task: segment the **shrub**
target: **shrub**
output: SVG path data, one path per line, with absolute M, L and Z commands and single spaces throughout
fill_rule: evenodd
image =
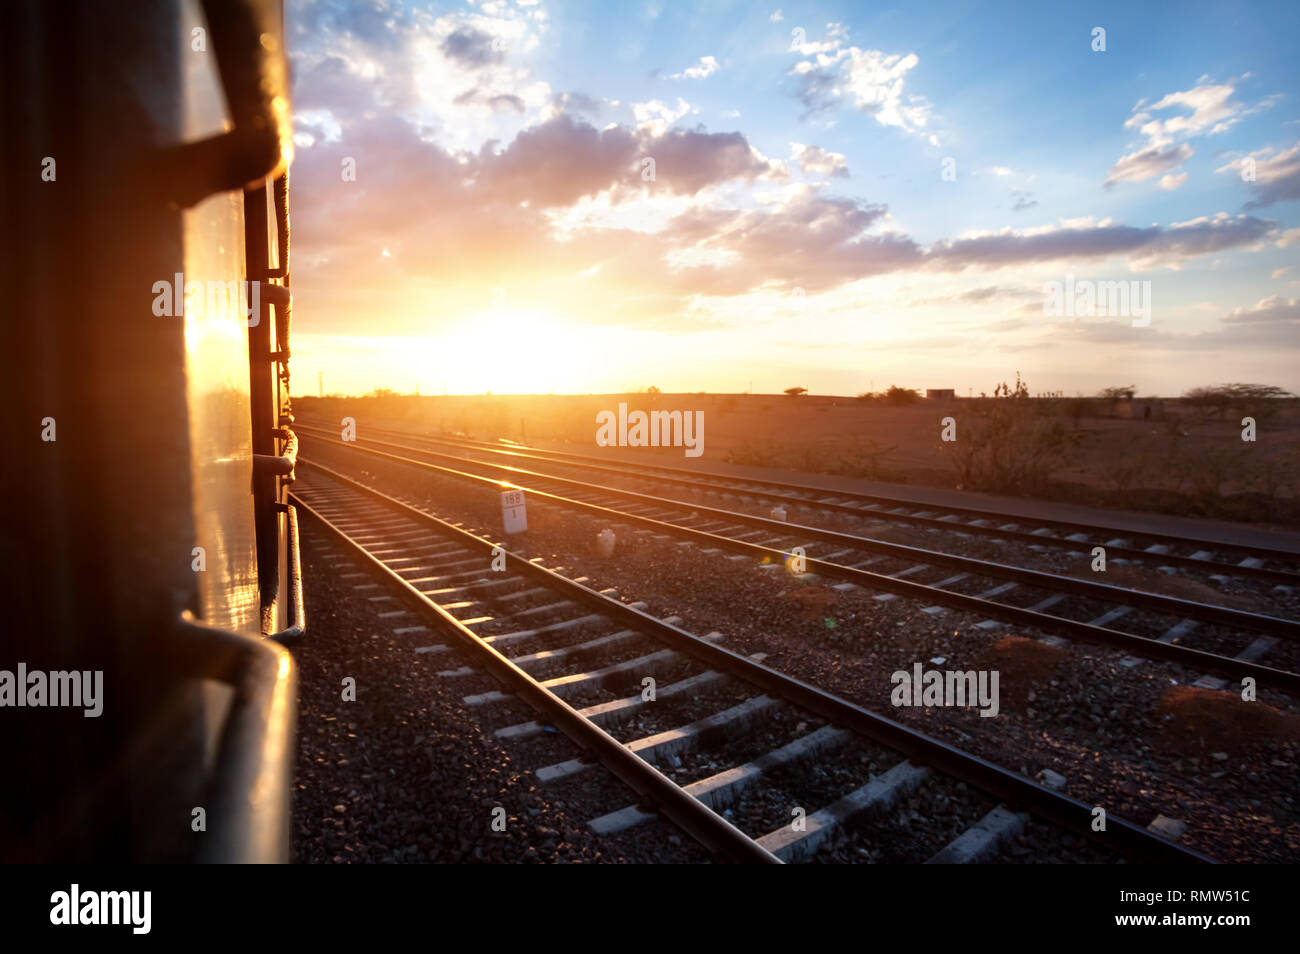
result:
M 1076 429 L 1080 426 L 1081 419 L 1094 413 L 1093 403 L 1091 399 L 1083 397 L 1076 397 L 1065 399 L 1061 405 L 1064 415 L 1072 420 Z
M 1042 490 L 1054 473 L 1070 461 L 1082 436 L 1057 420 L 1035 414 L 1027 387 L 1018 374 L 1014 388 L 1004 382 L 995 387 L 994 398 L 983 398 L 976 406 L 977 418 L 967 417 L 959 423 L 956 440 L 940 444 L 956 472 L 960 488 L 1009 493 L 1028 493 Z
M 754 466 L 880 479 L 888 473 L 886 460 L 896 447 L 885 447 L 870 439 L 856 438 L 846 443 L 839 441 L 788 443 L 766 440 L 742 443 L 729 450 L 726 460 L 732 463 Z
M 1114 500 L 1121 504 L 1126 496 L 1151 470 L 1152 462 L 1142 445 L 1136 442 L 1130 444 L 1116 462 L 1105 469 L 1098 472 L 1103 482 L 1111 492 Z

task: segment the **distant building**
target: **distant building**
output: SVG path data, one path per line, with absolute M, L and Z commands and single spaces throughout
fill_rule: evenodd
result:
M 936 400 L 955 400 L 955 389 L 949 388 L 941 388 L 939 389 L 926 389 L 926 398 Z

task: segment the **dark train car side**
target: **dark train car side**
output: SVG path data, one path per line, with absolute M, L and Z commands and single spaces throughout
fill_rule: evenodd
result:
M 282 8 L 277 0 L 151 0 L 130 6 L 21 0 L 1 10 L 5 346 L 0 352 L 5 454 L 0 569 L 5 620 L 0 643 L 0 754 L 8 778 L 0 794 L 0 858 L 6 861 L 286 861 L 295 671 L 285 644 L 304 633 L 294 513 L 285 503 L 296 452 L 289 398 L 288 168 L 291 144 Z

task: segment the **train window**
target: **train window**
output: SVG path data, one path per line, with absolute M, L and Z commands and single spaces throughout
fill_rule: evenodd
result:
M 182 213 L 185 281 L 206 290 L 186 303 L 184 320 L 191 469 L 194 488 L 195 547 L 202 550 L 204 570 L 197 572 L 199 615 L 211 626 L 248 632 L 260 630 L 259 601 L 253 520 L 249 491 L 252 469 L 246 309 L 253 298 L 246 283 L 242 191 L 233 190 L 208 197 Z M 189 143 L 231 128 L 214 53 L 209 42 L 196 42 L 195 29 L 206 29 L 206 21 L 197 0 L 184 0 L 178 26 L 183 83 L 181 130 Z M 238 294 L 207 294 L 207 288 L 239 288 Z

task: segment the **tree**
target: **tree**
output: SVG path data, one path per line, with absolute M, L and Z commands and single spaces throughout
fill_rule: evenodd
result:
M 1283 388 L 1269 385 L 1242 383 L 1231 383 L 1222 385 L 1197 387 L 1186 392 L 1183 397 L 1185 401 L 1203 415 L 1214 414 L 1222 418 L 1229 409 L 1261 419 L 1266 419 L 1276 413 L 1280 400 L 1294 396 Z
M 994 398 L 1003 397 L 1028 399 L 1029 395 L 1027 384 L 1022 381 L 1019 371 L 1017 371 L 1014 389 L 1005 381 L 995 386 Z
M 890 404 L 899 405 L 910 404 L 920 400 L 921 396 L 919 392 L 915 390 L 902 387 L 895 385 L 891 385 L 885 393 L 885 398 Z
M 784 393 L 793 397 L 796 397 L 807 393 L 807 388 L 801 387 L 792 387 L 784 390 Z
M 1113 401 L 1122 400 L 1133 400 L 1137 389 L 1134 385 L 1127 385 L 1123 386 L 1115 386 L 1104 388 L 1100 393 L 1100 397 Z
M 1229 398 L 1227 394 L 1221 387 L 1209 386 L 1202 386 L 1188 390 L 1183 396 L 1183 400 L 1202 415 L 1214 414 L 1222 415 L 1229 405 Z

